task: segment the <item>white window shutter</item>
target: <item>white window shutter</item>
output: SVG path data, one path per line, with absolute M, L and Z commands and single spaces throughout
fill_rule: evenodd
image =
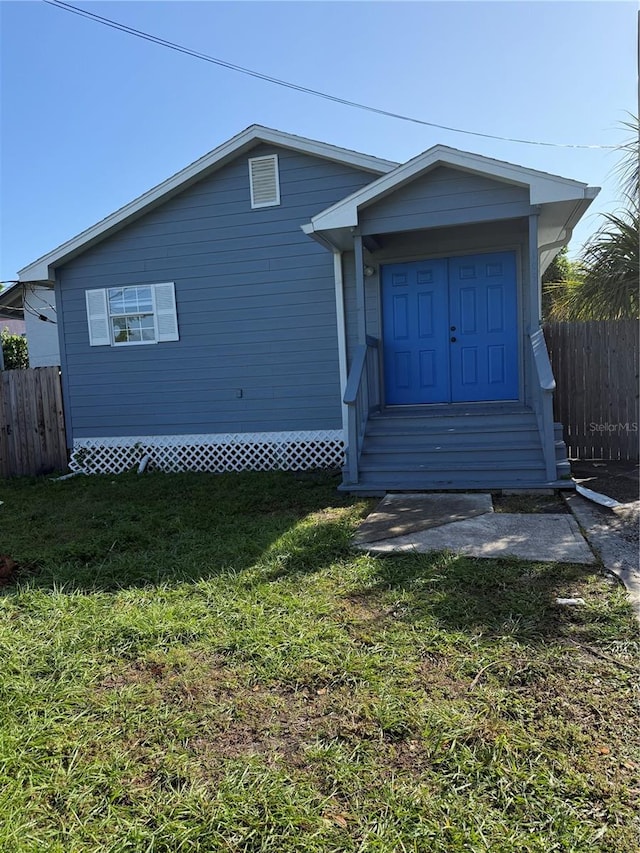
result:
M 111 340 L 109 328 L 106 289 L 86 290 L 86 303 L 89 337 L 89 342 L 90 346 L 98 346 L 111 345 Z
M 280 205 L 280 193 L 278 163 L 277 155 L 267 156 L 249 159 L 250 188 L 251 192 L 251 208 Z
M 158 342 L 173 341 L 179 340 L 174 282 L 157 284 L 153 287 L 155 306 L 155 319 Z

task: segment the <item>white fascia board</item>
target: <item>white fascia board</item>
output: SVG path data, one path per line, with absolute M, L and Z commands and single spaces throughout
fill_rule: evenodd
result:
M 257 125 L 247 130 L 254 130 L 257 138 L 264 142 L 271 143 L 306 153 L 317 157 L 351 165 L 376 174 L 381 174 L 394 170 L 399 164 L 395 161 L 387 160 L 340 147 Z
M 539 257 L 540 275 L 544 273 L 561 248 L 569 243 L 572 237 L 574 229 L 599 192 L 599 188 L 588 186 L 585 197 L 574 202 L 552 203 L 541 207 L 538 233 L 539 237 Z
M 20 270 L 18 276 L 21 282 L 49 281 L 53 279 L 53 269 L 123 227 L 128 223 L 201 178 L 205 172 L 220 168 L 232 159 L 262 142 L 276 145 L 359 168 L 377 175 L 393 170 L 397 163 L 324 143 L 257 125 L 253 125 L 97 223 Z
M 437 146 L 440 150 L 443 165 L 449 165 L 512 184 L 530 187 L 531 197 L 531 204 L 540 204 L 555 201 L 583 198 L 588 184 L 571 179 L 469 152 L 460 151 L 442 146 Z
M 358 209 L 373 203 L 437 166 L 448 166 L 515 185 L 529 187 L 531 205 L 584 198 L 588 187 L 584 183 L 452 148 L 441 145 L 436 145 L 406 163 L 377 179 L 367 186 L 316 215 L 311 222 L 314 230 L 354 227 L 358 224 Z

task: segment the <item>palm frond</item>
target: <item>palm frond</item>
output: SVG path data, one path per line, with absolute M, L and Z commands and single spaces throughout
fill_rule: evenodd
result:
M 620 145 L 621 159 L 615 168 L 623 194 L 630 199 L 637 205 L 640 194 L 640 123 L 638 117 L 631 115 L 630 120 L 621 123 L 623 127 L 631 132 L 629 139 Z
M 604 214 L 605 222 L 588 243 L 584 249 L 581 261 L 582 276 L 576 280 L 563 282 L 549 293 L 550 308 L 549 313 L 550 318 L 561 320 L 596 320 L 634 318 L 639 318 L 640 250 L 638 205 L 634 209 L 617 214 Z

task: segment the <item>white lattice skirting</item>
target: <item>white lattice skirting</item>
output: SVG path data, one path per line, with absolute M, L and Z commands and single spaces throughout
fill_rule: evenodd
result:
M 148 436 L 75 439 L 69 467 L 73 471 L 87 474 L 122 473 L 138 465 L 145 457 L 149 457 L 147 466 L 167 472 L 198 471 L 203 472 L 221 472 L 251 470 L 303 470 L 339 467 L 343 464 L 345 445 L 342 430 L 166 436 Z

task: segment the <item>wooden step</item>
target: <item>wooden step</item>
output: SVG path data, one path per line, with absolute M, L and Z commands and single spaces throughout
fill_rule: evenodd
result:
M 451 489 L 455 490 L 517 488 L 571 488 L 570 471 L 561 424 L 554 424 L 555 478 L 549 482 L 535 413 L 518 405 L 512 407 L 459 410 L 452 414 L 449 409 L 431 410 L 404 408 L 372 415 L 368 422 L 359 463 L 359 483 L 355 485 L 344 484 L 341 490 L 375 494 L 391 491 Z
M 369 419 L 368 428 L 372 430 L 399 431 L 412 431 L 417 430 L 426 432 L 451 431 L 468 431 L 472 430 L 480 432 L 501 431 L 521 428 L 528 429 L 537 428 L 537 422 L 535 416 L 531 413 L 519 413 L 500 415 L 474 415 L 454 417 L 450 416 L 435 416 L 430 418 L 407 415 L 390 417 L 382 415 L 372 415 Z
M 497 477 L 496 478 L 477 480 L 469 479 L 462 483 L 454 483 L 425 478 L 417 483 L 409 483 L 399 480 L 395 482 L 389 479 L 382 482 L 370 480 L 351 485 L 343 483 L 338 487 L 338 491 L 371 496 L 382 496 L 389 492 L 405 492 L 458 491 L 462 492 L 498 490 L 511 488 L 526 489 L 554 489 L 571 490 L 575 488 L 574 482 L 570 479 L 559 479 L 551 481 L 543 481 L 530 479 L 508 480 Z

